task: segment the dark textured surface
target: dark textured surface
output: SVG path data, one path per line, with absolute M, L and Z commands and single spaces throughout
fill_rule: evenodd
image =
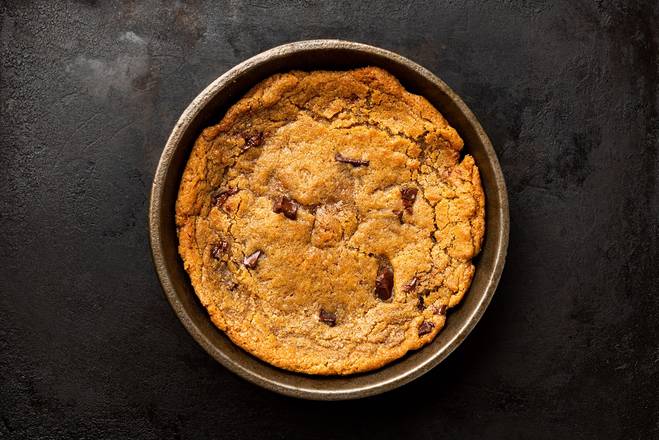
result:
M 484 2 L 398 3 L 323 2 L 322 9 L 276 2 L 162 4 L 158 2 L 16 2 L 1 3 L 0 99 L 0 437 L 242 438 L 374 437 L 381 438 L 651 438 L 659 436 L 659 285 L 657 164 L 657 33 L 659 12 L 656 2 Z M 392 393 L 360 401 L 327 403 L 298 401 L 266 392 L 230 374 L 198 347 L 179 323 L 162 294 L 150 260 L 146 227 L 147 196 L 155 165 L 168 134 L 181 111 L 204 86 L 234 64 L 262 50 L 287 41 L 335 36 L 381 46 L 405 55 L 434 71 L 463 97 L 479 117 L 497 149 L 509 185 L 511 234 L 508 262 L 498 292 L 480 324 L 458 350 L 426 376 Z

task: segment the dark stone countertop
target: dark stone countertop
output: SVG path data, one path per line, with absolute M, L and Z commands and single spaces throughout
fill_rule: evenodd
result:
M 649 439 L 659 437 L 659 308 L 657 107 L 659 6 L 655 1 L 563 1 L 323 2 L 319 4 L 277 1 L 167 2 L 153 0 L 104 2 L 3 1 L 0 10 L 0 438 L 415 438 Z M 208 356 L 185 331 L 166 301 L 153 270 L 147 236 L 147 202 L 152 176 L 163 145 L 180 112 L 202 88 L 236 63 L 280 43 L 311 38 L 340 38 L 369 43 L 399 52 L 436 72 L 465 99 L 483 123 L 500 157 L 510 194 L 511 236 L 507 266 L 495 298 L 480 324 L 455 354 L 424 377 L 392 393 L 359 401 L 326 403 L 298 401 L 264 391 L 234 376 Z

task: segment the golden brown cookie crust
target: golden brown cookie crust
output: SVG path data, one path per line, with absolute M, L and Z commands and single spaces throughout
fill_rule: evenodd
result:
M 207 309 L 213 322 L 243 349 L 278 367 L 310 374 L 348 374 L 376 369 L 431 341 L 445 324 L 446 309 L 458 304 L 469 287 L 475 270 L 471 260 L 480 250 L 484 231 L 484 196 L 477 168 L 471 155 L 459 160 L 464 141 L 425 98 L 407 92 L 392 75 L 381 69 L 370 67 L 344 72 L 317 71 L 277 74 L 258 84 L 228 111 L 220 123 L 204 130 L 196 142 L 182 177 L 176 208 L 179 251 L 198 297 Z M 386 295 L 393 270 L 391 297 Z

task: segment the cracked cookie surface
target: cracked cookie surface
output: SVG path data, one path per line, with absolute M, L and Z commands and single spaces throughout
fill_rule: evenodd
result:
M 311 374 L 348 374 L 376 369 L 431 341 L 445 324 L 447 310 L 458 304 L 468 289 L 475 271 L 471 259 L 480 251 L 484 230 L 484 196 L 477 167 L 469 154 L 460 159 L 463 141 L 437 110 L 424 98 L 407 92 L 392 75 L 378 68 L 369 67 L 343 72 L 315 71 L 277 74 L 261 82 L 230 108 L 219 124 L 205 129 L 196 141 L 183 174 L 176 205 L 179 251 L 193 286 L 215 325 L 246 351 L 280 368 Z

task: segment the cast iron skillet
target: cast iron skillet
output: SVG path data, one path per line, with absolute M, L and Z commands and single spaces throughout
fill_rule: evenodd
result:
M 213 357 L 231 371 L 256 384 L 279 393 L 301 398 L 323 400 L 353 399 L 381 393 L 402 385 L 424 374 L 443 360 L 464 340 L 483 314 L 494 293 L 504 266 L 509 234 L 509 217 L 506 187 L 495 151 L 477 119 L 460 98 L 442 81 L 423 67 L 395 53 L 367 45 L 337 40 L 313 40 L 292 43 L 277 47 L 252 57 L 223 74 L 198 95 L 183 113 L 173 130 L 162 153 L 153 181 L 149 214 L 150 240 L 155 266 L 166 296 L 181 322 L 198 343 Z M 217 122 L 229 107 L 258 82 L 275 73 L 293 70 L 345 70 L 362 66 L 379 66 L 396 76 L 407 90 L 425 97 L 443 114 L 465 141 L 465 151 L 473 156 L 479 168 L 486 195 L 486 234 L 482 251 L 475 261 L 476 271 L 472 284 L 461 305 L 449 312 L 446 326 L 432 343 L 378 370 L 342 377 L 313 376 L 289 372 L 272 366 L 252 356 L 235 345 L 211 323 L 206 311 L 198 301 L 178 255 L 174 211 L 181 175 L 194 142 L 202 129 Z

